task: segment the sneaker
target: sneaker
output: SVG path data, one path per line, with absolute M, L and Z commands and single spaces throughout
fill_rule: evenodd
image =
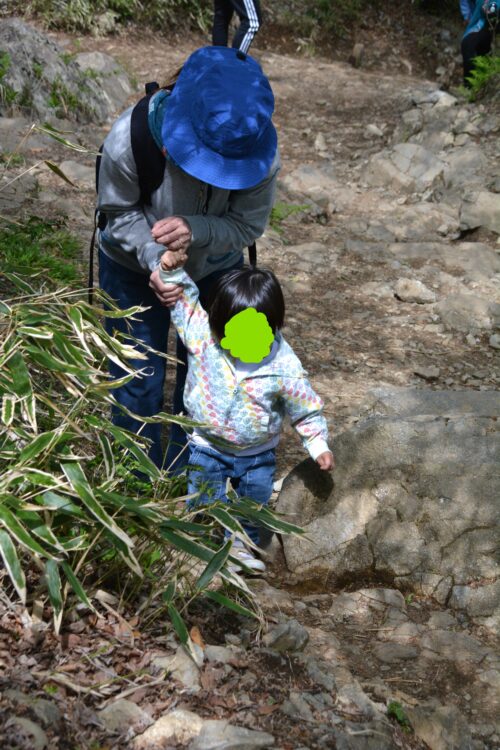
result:
M 258 573 L 262 573 L 266 571 L 266 567 L 265 563 L 254 555 L 251 550 L 243 545 L 243 543 L 237 541 L 233 543 L 231 550 L 231 555 L 239 560 L 243 565 L 251 571 Z M 231 570 L 235 572 L 244 571 L 244 568 L 234 563 L 230 563 L 228 567 Z

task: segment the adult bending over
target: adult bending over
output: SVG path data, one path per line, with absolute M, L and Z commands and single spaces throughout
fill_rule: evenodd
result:
M 128 322 L 133 336 L 159 352 L 166 353 L 170 318 L 168 307 L 180 297 L 180 287 L 162 283 L 159 276 L 160 259 L 166 248 L 187 253 L 186 269 L 197 285 L 203 301 L 214 281 L 227 271 L 242 266 L 242 249 L 263 234 L 273 204 L 279 161 L 276 132 L 271 120 L 275 101 L 270 85 L 257 62 L 237 50 L 218 47 L 205 47 L 194 52 L 185 63 L 172 90 L 160 89 L 149 100 L 148 127 L 158 151 L 166 157 L 162 184 L 152 193 L 150 206 L 142 202 L 131 140 L 131 108 L 123 113 L 113 126 L 104 143 L 99 179 L 98 208 L 106 214 L 107 224 L 99 236 L 99 285 L 124 309 L 136 305 L 147 306 L 147 310 Z M 162 410 L 166 362 L 163 356 L 148 352 L 147 375 L 136 377 L 115 390 L 116 400 L 132 412 L 141 416 L 152 416 Z M 150 455 L 158 466 L 179 468 L 187 458 L 180 453 L 186 442 L 185 432 L 177 425 L 172 425 L 167 455 L 164 461 L 161 443 L 161 425 L 145 425 L 116 408 L 113 417 L 115 422 L 152 440 Z M 182 412 L 186 364 L 177 365 L 177 376 L 173 399 L 173 414 Z M 108 330 L 127 330 L 127 322 L 109 318 L 107 324 Z M 186 363 L 186 350 L 178 339 L 176 357 Z M 113 363 L 109 363 L 113 377 L 122 377 L 123 371 Z M 145 368 L 144 360 L 137 360 L 136 368 Z

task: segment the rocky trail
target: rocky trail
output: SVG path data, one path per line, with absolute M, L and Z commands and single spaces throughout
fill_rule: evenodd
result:
M 256 49 L 255 54 L 268 74 L 276 96 L 276 119 L 283 163 L 278 198 L 271 225 L 259 244 L 259 262 L 273 268 L 284 285 L 287 307 L 286 334 L 324 400 L 338 464 L 332 481 L 317 475 L 290 429 L 279 448 L 277 508 L 307 529 L 307 538 L 275 540 L 269 548 L 269 574 L 252 583 L 265 618 L 260 639 L 239 618 L 193 612 L 196 664 L 163 630 L 142 635 L 118 616 L 74 622 L 59 640 L 37 622 L 20 624 L 16 610 L 4 609 L 0 630 L 16 638 L 12 649 L 0 647 L 4 671 L 0 709 L 9 720 L 4 726 L 2 748 L 129 748 L 133 750 L 235 748 L 374 750 L 384 749 L 491 750 L 500 746 L 498 539 L 499 453 L 498 449 L 500 316 L 500 203 L 498 173 L 499 112 L 492 106 L 467 104 L 422 78 Z M 29 185 L 11 192 L 0 212 L 21 209 L 48 216 L 67 213 L 74 231 L 89 238 L 94 201 L 92 157 L 71 155 L 36 134 L 24 146 L 27 159 L 50 150 L 50 156 L 81 189 L 69 189 L 46 170 L 36 172 L 39 195 Z M 54 34 L 51 38 L 69 52 L 89 53 L 85 65 L 96 64 L 98 51 L 114 57 L 135 78 L 137 91 L 124 83 L 115 108 L 135 99 L 145 80 L 164 80 L 201 41 L 192 39 L 153 49 L 145 38 L 71 39 Z M 0 118 L 0 142 L 13 150 L 27 124 L 19 119 Z M 98 147 L 108 126 L 80 125 L 77 136 L 89 146 Z M 142 678 L 121 679 L 127 669 Z M 115 72 L 109 88 L 118 93 Z

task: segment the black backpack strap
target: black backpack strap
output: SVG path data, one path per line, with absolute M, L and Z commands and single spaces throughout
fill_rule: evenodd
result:
M 151 195 L 160 185 L 163 179 L 165 167 L 165 157 L 158 147 L 148 126 L 148 114 L 149 104 L 151 93 L 141 99 L 135 106 L 131 116 L 131 146 L 137 170 L 140 193 L 140 200 L 143 205 L 151 205 Z
M 97 229 L 101 229 L 99 224 L 101 220 L 101 216 L 106 216 L 100 213 L 97 208 L 94 213 L 94 226 L 89 249 L 89 263 L 88 286 L 88 301 L 91 306 L 93 303 L 94 273 L 94 264 L 95 244 Z
M 256 244 L 254 241 L 252 244 L 248 246 L 249 262 L 251 268 L 256 268 L 257 264 L 257 251 Z

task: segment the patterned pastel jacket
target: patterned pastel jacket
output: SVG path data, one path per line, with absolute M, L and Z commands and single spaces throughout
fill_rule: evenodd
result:
M 307 380 L 301 363 L 289 345 L 279 333 L 276 337 L 278 347 L 275 358 L 239 379 L 231 361 L 212 334 L 206 312 L 200 304 L 198 289 L 189 276 L 181 269 L 170 272 L 161 272 L 161 278 L 166 283 L 181 284 L 184 288 L 182 296 L 171 310 L 171 318 L 181 339 L 188 350 L 188 370 L 184 394 L 184 403 L 190 417 L 197 422 L 197 432 L 220 450 L 234 453 L 263 444 L 273 439 L 281 430 L 284 417 L 288 414 L 305 447 L 313 459 L 329 449 L 327 442 L 328 436 L 326 421 L 322 414 L 323 403 Z

